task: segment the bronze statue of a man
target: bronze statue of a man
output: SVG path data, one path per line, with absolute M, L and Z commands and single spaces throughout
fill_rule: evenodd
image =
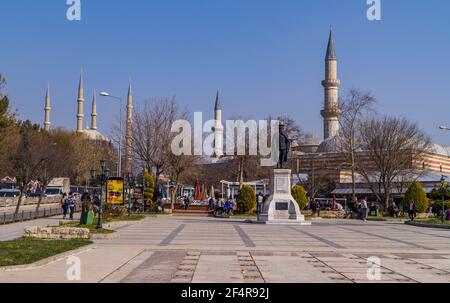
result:
M 287 163 L 288 159 L 288 155 L 290 148 L 291 144 L 290 140 L 286 134 L 285 133 L 285 125 L 280 123 L 279 128 L 279 162 L 278 160 L 277 168 L 281 168 L 282 169 L 284 164 Z

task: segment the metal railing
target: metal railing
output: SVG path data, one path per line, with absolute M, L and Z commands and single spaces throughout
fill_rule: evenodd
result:
M 30 210 L 24 210 L 20 211 L 17 215 L 14 213 L 4 213 L 0 214 L 0 224 L 4 225 L 19 222 L 29 221 L 43 218 L 47 218 L 55 216 L 63 215 L 63 209 L 60 207 L 53 207 L 51 208 L 43 208 L 36 212 L 36 209 Z M 77 204 L 76 209 L 75 207 L 75 212 L 79 212 L 81 205 Z

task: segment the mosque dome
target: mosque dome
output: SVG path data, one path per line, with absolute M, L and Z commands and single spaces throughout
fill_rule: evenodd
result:
M 328 138 L 322 142 L 319 146 L 317 150 L 317 153 L 334 153 L 339 152 L 339 140 L 338 136 L 336 136 Z
M 93 129 L 84 129 L 86 130 L 82 130 L 80 133 L 85 135 L 89 140 L 96 141 L 101 141 L 108 142 L 110 141 L 107 137 L 102 134 L 97 130 Z

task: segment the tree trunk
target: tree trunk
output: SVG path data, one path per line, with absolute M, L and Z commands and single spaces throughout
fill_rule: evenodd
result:
M 244 160 L 242 157 L 240 160 L 240 165 L 239 180 L 240 188 L 241 190 L 244 184 Z
M 351 157 L 352 159 L 352 167 L 351 171 L 352 177 L 352 202 L 356 201 L 357 200 L 356 195 L 356 185 L 355 168 L 355 156 L 353 152 L 352 153 Z
M 16 217 L 18 215 L 20 208 L 23 198 L 23 197 L 25 194 L 24 192 L 27 185 L 23 185 L 21 189 L 18 202 L 16 206 L 15 214 L 14 216 Z
M 156 202 L 158 200 L 159 188 L 159 177 L 161 173 L 160 173 L 159 169 L 157 169 L 155 174 L 154 187 L 154 191 L 153 202 Z
M 42 189 L 42 191 L 40 195 L 39 194 L 38 204 L 37 202 L 36 212 L 40 212 L 39 211 L 43 197 L 44 197 L 47 187 L 47 185 L 44 185 Z

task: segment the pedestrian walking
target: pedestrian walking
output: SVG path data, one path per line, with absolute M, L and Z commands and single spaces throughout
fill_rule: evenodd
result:
M 189 207 L 189 203 L 190 203 L 189 197 L 185 196 L 184 201 L 184 210 L 187 211 Z
M 361 208 L 360 206 L 361 212 L 361 218 L 363 221 L 367 221 L 368 209 L 368 205 L 366 197 L 364 197 L 361 201 Z
M 61 199 L 60 203 L 63 211 L 63 220 L 65 220 L 68 212 L 68 200 L 67 202 L 68 197 L 67 193 L 64 193 L 61 198 Z
M 257 197 L 257 212 L 259 215 L 262 211 L 262 205 L 264 201 L 264 198 L 262 194 L 260 192 Z
M 69 194 L 68 203 L 69 212 L 70 216 L 70 220 L 72 220 L 74 219 L 74 215 L 76 203 L 76 197 L 74 193 L 70 193 L 72 194 Z
M 411 198 L 408 203 L 408 214 L 411 221 L 415 221 L 414 220 L 416 216 L 416 206 L 414 200 Z

